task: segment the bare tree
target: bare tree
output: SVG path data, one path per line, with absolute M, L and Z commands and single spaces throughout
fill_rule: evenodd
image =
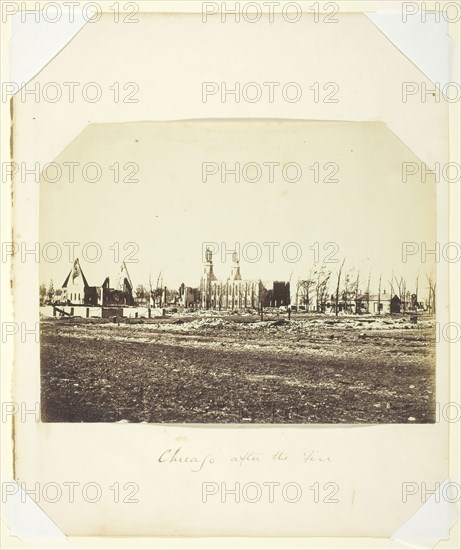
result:
M 433 280 L 433 279 L 432 275 L 428 276 L 427 274 L 426 276 L 429 286 L 429 290 L 428 307 L 431 313 L 435 315 L 436 311 L 436 284 Z
M 297 305 L 299 305 L 299 294 L 301 293 L 303 299 L 303 303 L 306 307 L 306 311 L 309 312 L 310 300 L 310 295 L 311 291 L 314 287 L 315 283 L 315 277 L 316 271 L 312 272 L 312 269 L 310 269 L 306 279 L 298 281 L 297 288 Z
M 357 315 L 358 310 L 359 294 L 360 273 L 360 271 L 359 270 L 357 273 L 355 288 L 355 312 Z
M 402 275 L 399 281 L 396 280 L 399 291 L 399 298 L 401 302 L 403 309 L 403 311 L 406 311 L 407 307 L 406 308 L 407 302 L 407 297 L 406 282 Z
M 148 317 L 151 318 L 151 301 L 152 299 L 152 304 L 155 308 L 154 293 L 154 291 L 151 274 L 149 274 L 148 285 Z M 184 290 L 185 292 L 185 287 Z
M 370 301 L 370 289 L 371 273 L 371 269 L 369 272 L 367 284 L 367 313 L 370 313 L 369 307 Z
M 336 298 L 335 296 L 335 314 L 337 317 L 338 313 L 339 293 L 340 287 L 341 275 L 344 265 L 345 261 L 345 257 L 338 272 L 337 273 Z
M 388 282 L 390 286 L 390 297 L 391 303 L 390 301 L 391 307 L 392 305 L 392 298 L 393 298 L 395 293 L 394 292 L 393 279 L 394 281 L 394 274 L 392 271 L 391 280 L 389 281 Z M 392 314 L 392 306 L 391 308 L 391 312 Z
M 160 271 L 160 272 L 157 279 L 157 283 L 155 291 L 155 295 L 159 302 L 159 306 L 161 309 L 162 305 L 163 287 L 162 271 Z
M 406 309 L 406 302 L 407 298 L 406 293 L 406 282 L 403 277 L 402 275 L 398 280 L 396 276 L 395 278 L 395 282 L 397 286 L 398 290 L 398 294 L 401 304 L 403 311 L 407 310 Z
M 316 306 L 317 312 L 321 312 L 323 310 L 323 306 L 326 300 L 328 293 L 328 286 L 331 273 L 326 270 L 325 266 L 322 266 L 316 271 L 317 277 L 315 288 L 316 300 Z
M 139 303 L 143 303 L 148 299 L 149 293 L 148 289 L 142 284 L 140 284 L 136 287 L 135 294 L 136 298 Z
M 378 295 L 378 313 L 380 316 L 381 312 L 381 287 L 382 279 L 382 275 L 381 273 L 379 278 Z
M 404 307 L 404 311 L 406 311 L 407 307 L 407 299 L 408 299 L 407 295 L 407 291 L 406 280 L 401 276 L 402 285 L 403 301 Z
M 391 279 L 388 282 L 390 286 L 391 298 L 393 297 L 394 293 L 393 281 L 394 277 L 394 272 L 392 271 Z
M 356 294 L 355 292 L 357 281 L 355 285 L 352 282 L 354 278 L 354 270 L 352 267 L 346 275 L 344 279 L 344 290 L 342 294 L 342 300 L 344 304 L 344 311 L 350 313 L 352 309 L 352 303 L 355 299 Z
M 160 270 L 155 287 L 154 286 L 152 280 L 152 276 L 153 275 L 149 274 L 149 280 L 148 282 L 149 294 L 152 300 L 153 307 L 162 307 L 162 300 L 166 293 L 166 287 L 163 287 L 163 279 L 161 278 L 162 272 Z
M 152 300 L 152 302 L 155 308 L 154 296 L 155 294 L 153 285 L 152 280 L 152 276 L 153 275 L 149 274 L 148 286 L 149 290 L 149 295 Z

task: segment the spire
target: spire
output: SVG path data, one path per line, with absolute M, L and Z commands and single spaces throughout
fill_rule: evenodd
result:
M 236 251 L 234 251 L 232 256 L 233 264 L 231 275 L 231 280 L 241 280 L 242 278 L 240 272 L 240 268 L 238 255 Z
M 205 263 L 204 274 L 208 279 L 208 280 L 212 281 L 216 280 L 216 277 L 213 272 L 213 268 L 212 253 L 211 249 L 207 247 L 205 253 Z

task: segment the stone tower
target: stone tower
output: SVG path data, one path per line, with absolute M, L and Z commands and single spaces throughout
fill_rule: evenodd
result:
M 205 253 L 205 258 L 204 277 L 202 277 L 208 281 L 213 281 L 217 280 L 216 276 L 214 274 L 213 270 L 212 251 L 207 246 Z
M 236 251 L 234 251 L 232 256 L 233 264 L 232 270 L 231 273 L 231 280 L 242 280 L 241 274 L 240 272 L 240 268 L 238 255 Z
M 212 282 L 218 280 L 214 274 L 213 270 L 212 251 L 207 246 L 205 253 L 205 262 L 204 273 L 201 279 L 200 289 L 201 297 L 201 304 L 202 308 L 209 309 L 211 306 Z

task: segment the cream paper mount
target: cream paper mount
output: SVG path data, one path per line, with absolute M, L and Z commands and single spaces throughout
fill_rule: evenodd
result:
M 141 281 L 143 266 L 159 258 L 190 278 L 201 271 L 202 242 L 263 242 L 267 238 L 285 243 L 337 242 L 341 253 L 357 265 L 411 274 L 419 268 L 414 256 L 404 265 L 401 254 L 402 242 L 428 243 L 453 241 L 448 223 L 459 212 L 450 209 L 447 183 L 434 184 L 437 167 L 451 160 L 448 141 L 448 102 L 401 100 L 403 82 L 433 85 L 363 13 L 337 13 L 338 24 L 315 23 L 314 15 L 306 11 L 297 25 L 280 19 L 251 25 L 222 23 L 217 16 L 204 23 L 199 13 L 138 14 L 139 23 L 120 28 L 107 13 L 95 24 L 85 24 L 69 43 L 28 83 L 42 88 L 49 82 L 97 82 L 103 92 L 100 101 L 22 101 L 19 92 L 13 100 L 13 159 L 20 167 L 53 162 L 95 162 L 106 168 L 100 181 L 46 181 L 29 186 L 20 173 L 14 176 L 12 221 L 15 242 L 99 242 L 105 251 L 114 243 L 138 242 L 141 262 L 130 267 L 132 277 Z M 61 423 L 37 422 L 20 412 L 14 417 L 14 479 L 28 487 L 58 487 L 63 495 L 55 502 L 43 495 L 37 503 L 65 536 L 308 537 L 391 537 L 422 506 L 421 489 L 449 479 L 448 449 L 449 423 L 439 416 L 433 424 L 344 425 L 273 423 L 243 424 L 189 423 Z M 203 183 L 203 162 L 263 162 L 269 161 L 298 163 L 306 176 L 313 162 L 338 164 L 340 181 L 335 187 L 315 186 L 315 182 L 301 180 L 294 185 L 225 185 L 217 179 Z M 13 270 L 14 320 L 29 328 L 39 322 L 39 281 L 67 275 L 69 262 L 24 262 L 16 255 Z M 268 82 L 299 82 L 304 92 L 301 101 L 222 102 L 217 93 L 203 99 L 203 83 Z M 24 338 L 18 332 L 14 353 L 13 402 L 29 409 L 41 401 L 40 344 L 33 338 Z M 452 345 L 442 339 L 437 344 L 436 391 L 433 402 L 442 406 L 450 401 L 449 372 Z M 458 318 L 449 306 L 448 261 L 433 266 L 437 271 L 437 322 L 442 326 Z M 136 163 L 139 181 L 125 186 L 112 184 L 112 163 Z M 313 102 L 309 85 L 337 82 L 338 103 Z M 115 266 L 113 258 L 84 267 L 92 281 Z M 452 519 L 449 511 L 442 514 L 444 529 L 422 534 L 425 541 L 444 537 Z M 114 101 L 114 82 L 124 94 L 135 91 L 136 102 Z M 419 169 L 410 181 L 402 183 L 402 162 Z M 54 346 L 55 365 L 68 360 L 64 351 Z M 249 491 L 265 490 L 261 499 L 239 492 L 246 483 Z M 425 184 L 417 180 L 424 169 L 433 170 Z M 290 276 L 288 262 L 278 265 L 286 279 Z M 247 266 L 257 278 L 257 267 L 270 271 L 271 265 Z M 68 498 L 70 485 L 76 486 L 75 499 Z M 324 217 L 311 204 L 324 204 Z M 358 215 L 343 211 L 351 202 Z M 440 502 L 447 504 L 446 494 L 438 492 Z M 230 498 L 235 487 L 241 499 Z

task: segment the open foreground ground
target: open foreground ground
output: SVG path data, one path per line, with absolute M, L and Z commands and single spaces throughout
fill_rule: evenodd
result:
M 126 322 L 114 323 L 93 319 L 41 319 L 41 373 L 42 419 L 51 422 L 116 422 L 239 423 L 382 423 L 433 422 L 435 417 L 435 322 L 422 316 L 414 325 L 408 316 L 352 317 L 311 316 L 303 315 L 287 320 L 286 316 L 260 321 L 255 317 L 220 316 L 184 316 L 147 320 L 141 323 Z

